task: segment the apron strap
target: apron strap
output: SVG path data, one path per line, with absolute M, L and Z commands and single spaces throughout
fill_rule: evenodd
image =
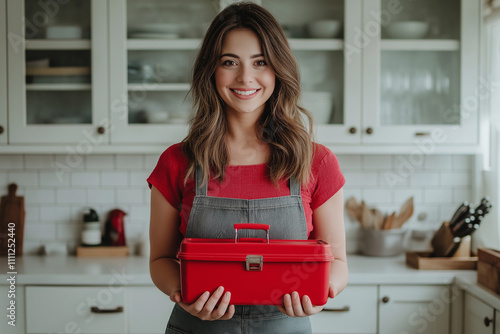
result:
M 293 175 L 290 179 L 290 195 L 293 196 L 300 196 L 301 194 L 301 185 L 299 181 L 298 183 Z
M 202 185 L 201 186 L 202 180 L 202 170 L 200 165 L 196 164 L 195 176 L 196 180 L 196 196 L 207 196 L 207 186 L 208 180 Z

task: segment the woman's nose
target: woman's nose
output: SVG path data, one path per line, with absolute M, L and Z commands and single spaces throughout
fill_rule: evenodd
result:
M 249 66 L 242 66 L 239 71 L 238 74 L 237 78 L 238 82 L 244 83 L 253 82 L 253 76 L 254 78 L 253 69 Z

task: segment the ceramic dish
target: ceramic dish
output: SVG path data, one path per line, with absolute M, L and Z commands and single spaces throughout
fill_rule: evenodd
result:
M 427 22 L 419 21 L 401 21 L 391 23 L 385 27 L 385 33 L 388 38 L 399 39 L 419 39 L 425 37 L 429 29 L 429 26 Z

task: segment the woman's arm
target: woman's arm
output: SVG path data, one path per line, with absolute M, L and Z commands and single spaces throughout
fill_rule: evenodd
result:
M 344 204 L 342 188 L 336 194 L 319 207 L 313 211 L 313 219 L 314 229 L 310 235 L 310 239 L 319 239 L 329 243 L 335 260 L 331 263 L 330 272 L 329 297 L 333 298 L 344 289 L 347 284 L 348 276 L 348 271 L 346 259 L 345 230 L 344 226 L 343 211 Z M 307 296 L 303 296 L 301 300 L 298 297 L 297 291 L 284 296 L 284 306 L 277 306 L 281 311 L 287 315 L 297 317 L 313 315 L 321 311 L 324 306 L 313 306 L 310 300 Z
M 213 293 L 206 292 L 199 297 L 194 303 L 188 305 L 182 302 L 181 297 L 180 270 L 180 265 L 176 257 L 181 242 L 183 238 L 182 234 L 178 231 L 179 223 L 179 211 L 172 206 L 153 185 L 151 192 L 150 238 L 151 247 L 150 262 L 150 274 L 155 285 L 166 294 L 169 295 L 171 300 L 177 303 L 189 313 L 203 320 L 223 320 L 230 319 L 233 315 L 235 310 L 234 305 L 229 305 L 231 295 L 228 291 L 224 293 L 224 288 L 220 287 Z

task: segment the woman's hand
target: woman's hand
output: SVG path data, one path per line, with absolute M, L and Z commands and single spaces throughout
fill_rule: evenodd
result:
M 285 294 L 283 298 L 284 298 L 284 306 L 277 306 L 278 309 L 283 313 L 291 317 L 303 317 L 313 315 L 321 311 L 324 307 L 324 305 L 320 306 L 313 306 L 310 299 L 307 295 L 302 296 L 302 301 L 299 297 L 298 293 L 295 291 L 290 294 Z M 336 291 L 331 283 L 329 286 L 329 298 L 334 298 L 336 294 Z
M 229 291 L 224 293 L 224 288 L 220 285 L 211 296 L 208 290 L 200 296 L 196 301 L 191 304 L 182 303 L 180 290 L 177 290 L 170 295 L 170 299 L 174 302 L 178 303 L 182 308 L 192 315 L 204 320 L 212 321 L 215 320 L 227 320 L 233 317 L 235 310 L 234 305 L 229 305 L 231 295 Z M 219 301 L 218 308 L 216 306 Z

